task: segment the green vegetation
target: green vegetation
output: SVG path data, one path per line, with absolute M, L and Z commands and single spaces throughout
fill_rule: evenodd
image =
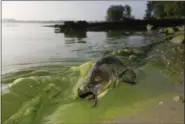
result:
M 184 11 L 185 13 L 185 2 L 183 1 L 148 1 L 147 3 L 147 7 L 144 19 L 168 19 L 175 18 L 179 19 L 180 18 L 184 18 L 185 16 Z

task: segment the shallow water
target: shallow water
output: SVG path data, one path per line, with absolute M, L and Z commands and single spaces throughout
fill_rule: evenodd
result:
M 88 32 L 81 35 L 71 35 L 60 33 L 55 33 L 53 28 L 44 27 L 42 26 L 46 24 L 41 24 L 23 23 L 25 24 L 17 23 L 2 23 L 2 56 L 3 74 L 9 72 L 16 71 L 20 69 L 27 68 L 35 66 L 49 65 L 60 64 L 64 63 L 65 64 L 69 62 L 74 63 L 79 62 L 81 63 L 88 60 L 93 60 L 97 59 L 101 57 L 103 52 L 107 50 L 111 50 L 117 48 L 115 49 L 125 46 L 139 46 L 147 44 L 153 41 L 153 39 L 159 39 L 154 35 L 148 34 L 147 36 L 134 34 L 134 35 L 120 35 L 119 33 L 109 32 Z
M 178 61 L 178 65 L 172 64 L 167 67 L 164 62 L 169 60 L 167 59 L 164 60 L 157 55 L 163 55 L 162 53 L 154 52 L 149 53 L 148 56 L 154 56 L 144 65 L 138 67 L 137 74 L 137 85 L 132 87 L 125 85 L 121 85 L 110 91 L 101 99 L 99 101 L 97 108 L 92 109 L 89 101 L 78 100 L 74 100 L 75 94 L 75 89 L 78 83 L 79 79 L 83 79 L 89 69 L 93 65 L 87 64 L 84 66 L 78 66 L 90 60 L 95 61 L 103 56 L 104 52 L 108 50 L 113 50 L 128 46 L 133 47 L 139 47 L 161 40 L 162 36 L 159 34 L 154 32 L 136 33 L 130 33 L 128 36 L 121 32 L 91 32 L 76 34 L 71 34 L 55 33 L 53 28 L 44 27 L 40 24 L 18 24 L 3 24 L 3 37 L 2 46 L 3 44 L 2 57 L 3 68 L 2 87 L 3 92 L 2 99 L 2 119 L 5 124 L 17 123 L 18 124 L 44 123 L 48 124 L 53 123 L 81 123 L 98 122 L 107 119 L 112 119 L 118 116 L 136 113 L 145 109 L 154 103 L 150 101 L 156 101 L 172 94 L 175 94 L 172 84 L 174 81 L 169 78 L 179 75 L 182 71 L 182 62 Z M 175 65 L 176 71 L 170 75 L 166 74 L 166 72 L 172 72 L 168 69 L 174 68 Z M 177 56 L 176 54 L 165 52 L 165 56 Z M 182 60 L 182 51 L 177 59 Z M 70 68 L 76 66 L 76 70 L 70 70 Z M 163 47 L 158 49 L 161 51 L 166 47 Z M 177 62 L 175 58 L 171 63 Z

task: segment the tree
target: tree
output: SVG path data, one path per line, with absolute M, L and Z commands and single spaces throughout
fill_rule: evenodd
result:
M 181 18 L 185 16 L 185 1 L 148 1 L 147 4 L 147 8 L 145 12 L 145 16 L 144 19 L 159 18 L 157 19 L 172 18 Z
M 134 18 L 131 14 L 132 9 L 131 8 L 130 6 L 126 5 L 125 6 L 119 5 L 111 5 L 108 9 L 107 11 L 106 18 L 107 21 L 121 21 L 125 19 L 133 19 Z
M 155 18 L 161 19 L 159 18 L 164 18 L 165 14 L 164 9 L 164 3 L 163 2 L 161 3 L 154 4 L 155 6 L 154 10 L 154 14 Z
M 130 18 L 131 16 L 131 12 L 132 10 L 130 6 L 126 5 L 125 6 L 125 16 L 126 18 Z
M 113 5 L 109 7 L 107 11 L 107 13 L 106 20 L 109 21 L 121 21 L 123 12 L 124 11 L 124 7 L 121 5 Z
M 153 6 L 151 1 L 148 1 L 147 6 L 147 10 L 145 11 L 145 15 L 144 19 L 149 19 L 153 18 Z

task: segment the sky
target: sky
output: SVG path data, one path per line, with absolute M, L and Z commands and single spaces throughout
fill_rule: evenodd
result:
M 114 5 L 124 5 L 126 4 L 131 6 L 132 10 L 132 15 L 133 15 L 137 18 L 143 18 L 146 8 L 146 1 L 140 0 L 141 1 L 136 0 L 138 1 L 2 1 L 2 18 L 12 18 L 20 20 L 79 20 L 96 21 L 100 21 L 105 20 L 105 18 L 106 12 L 109 6 Z

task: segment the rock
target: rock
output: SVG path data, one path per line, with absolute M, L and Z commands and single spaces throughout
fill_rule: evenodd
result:
M 111 53 L 111 51 L 105 51 L 104 54 L 107 55 Z
M 178 44 L 180 44 L 184 42 L 184 35 L 182 34 L 181 34 L 174 36 L 170 41 L 170 42 Z
M 169 34 L 173 34 L 177 31 L 178 31 L 180 30 L 176 27 L 170 27 L 166 28 L 160 28 L 159 31 L 161 33 Z
M 136 55 L 130 55 L 128 59 L 131 61 L 135 60 L 137 57 Z
M 140 49 L 133 49 L 133 52 L 138 55 L 142 55 L 146 53 L 142 50 Z
M 130 35 L 132 33 L 130 32 L 123 32 L 127 35 Z
M 167 32 L 165 32 L 171 34 L 175 33 L 175 32 L 174 28 L 170 27 L 168 29 L 167 27 Z
M 112 54 L 112 55 L 116 55 L 117 53 L 117 51 L 113 51 Z
M 160 33 L 164 33 L 165 31 L 165 29 L 164 28 L 160 28 L 159 31 Z
M 178 31 L 173 34 L 175 35 L 184 35 L 184 31 Z
M 131 55 L 133 53 L 132 49 L 128 48 L 124 48 L 123 50 L 119 50 L 119 55 L 126 56 Z
M 181 96 L 176 96 L 172 99 L 176 102 L 184 102 L 184 98 Z
M 162 101 L 157 104 L 160 105 L 164 104 L 164 102 Z
M 143 32 L 136 32 L 137 35 L 143 35 L 145 33 Z
M 169 40 L 173 38 L 173 35 L 166 35 L 165 38 L 165 40 Z
M 154 26 L 149 24 L 148 23 L 146 27 L 148 31 L 151 31 L 152 30 Z
M 118 49 L 117 54 L 121 54 L 121 50 L 119 50 Z
M 135 83 L 136 79 L 136 73 L 131 69 L 127 69 L 127 70 L 122 77 L 122 81 L 127 81 Z
M 156 52 L 160 52 L 160 50 L 158 49 L 156 49 Z
M 184 31 L 185 30 L 185 26 L 179 26 L 177 27 L 179 31 Z
M 132 53 L 134 51 L 130 48 L 125 48 L 123 51 L 127 53 Z

